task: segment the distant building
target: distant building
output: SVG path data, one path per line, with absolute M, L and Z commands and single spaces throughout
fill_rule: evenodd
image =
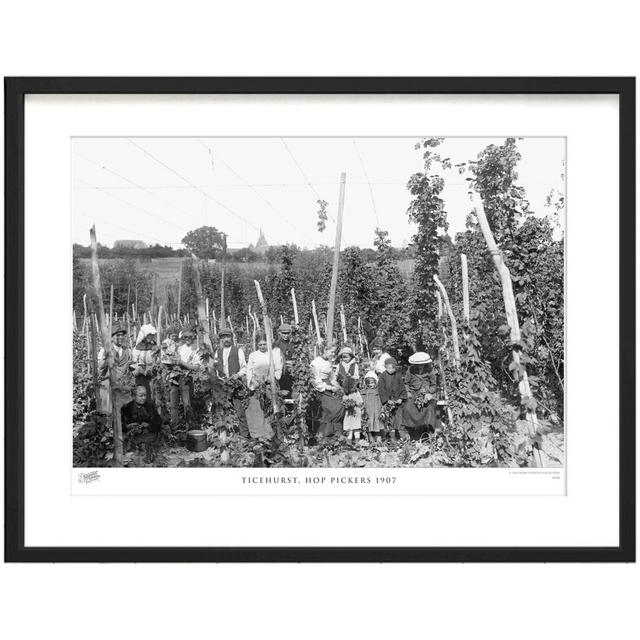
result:
M 269 246 L 267 241 L 261 228 L 260 229 L 260 233 L 258 241 L 253 249 L 256 253 L 263 254 L 268 250 Z
M 115 249 L 135 249 L 135 250 L 148 248 L 148 246 L 145 242 L 137 240 L 115 240 L 113 247 Z

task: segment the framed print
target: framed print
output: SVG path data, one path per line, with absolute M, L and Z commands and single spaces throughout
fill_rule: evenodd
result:
M 251 561 L 322 562 L 635 561 L 635 80 L 631 78 L 6 78 L 5 88 L 6 365 L 6 558 L 10 561 Z

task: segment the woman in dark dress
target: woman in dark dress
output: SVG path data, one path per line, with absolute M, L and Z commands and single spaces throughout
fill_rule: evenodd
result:
M 432 360 L 426 352 L 416 352 L 409 359 L 409 367 L 404 380 L 408 394 L 408 398 L 403 408 L 402 424 L 413 440 L 417 440 L 425 433 L 433 433 L 437 425 L 436 405 L 437 401 L 437 380 Z

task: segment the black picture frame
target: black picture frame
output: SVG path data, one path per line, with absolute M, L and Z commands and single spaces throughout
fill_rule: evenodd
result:
M 5 561 L 12 562 L 635 562 L 635 552 L 635 252 L 635 77 L 211 77 L 5 77 L 5 515 Z M 24 103 L 26 94 L 527 94 L 615 94 L 619 97 L 620 277 L 620 354 L 619 545 L 610 547 L 219 547 L 212 548 L 194 547 L 26 547 L 24 541 L 24 281 L 25 237 L 24 228 Z

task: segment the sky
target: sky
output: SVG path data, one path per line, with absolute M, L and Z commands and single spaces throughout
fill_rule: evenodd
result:
M 207 224 L 227 233 L 229 248 L 242 248 L 256 243 L 261 228 L 270 244 L 294 243 L 302 247 L 334 246 L 340 172 L 346 172 L 342 246 L 373 247 L 374 229 L 378 226 L 388 231 L 394 247 L 409 244 L 415 228 L 406 215 L 411 198 L 406 186 L 411 175 L 423 169 L 422 152 L 413 147 L 420 137 L 407 138 L 74 138 L 72 142 L 72 179 L 73 243 L 89 244 L 89 228 L 95 223 L 98 242 L 111 246 L 117 239 L 134 239 L 178 247 L 188 231 Z M 547 213 L 546 198 L 552 188 L 565 194 L 565 138 L 524 138 L 517 142 L 522 158 L 518 166 L 519 182 L 525 189 L 533 211 L 539 216 Z M 471 208 L 465 179 L 454 169 L 442 173 L 445 183 L 443 194 L 452 236 L 464 229 L 466 217 Z M 450 157 L 453 164 L 474 159 L 489 144 L 503 144 L 504 138 L 451 138 L 446 138 L 438 149 L 442 157 Z M 317 231 L 317 199 L 327 200 L 329 218 L 324 233 Z

